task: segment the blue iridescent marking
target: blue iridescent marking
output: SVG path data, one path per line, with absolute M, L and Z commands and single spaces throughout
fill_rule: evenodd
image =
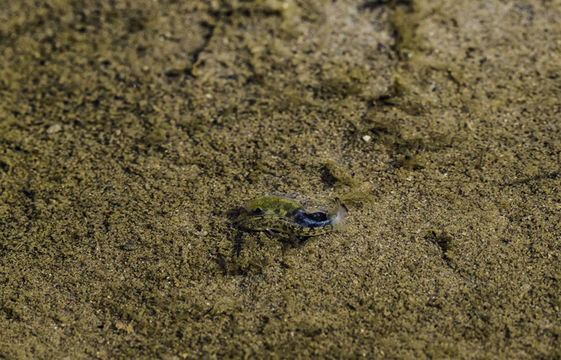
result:
M 333 220 L 327 216 L 327 214 L 322 212 L 310 213 L 306 213 L 300 209 L 296 210 L 292 216 L 293 221 L 297 224 L 302 227 L 314 228 L 319 227 L 323 227 L 332 224 Z

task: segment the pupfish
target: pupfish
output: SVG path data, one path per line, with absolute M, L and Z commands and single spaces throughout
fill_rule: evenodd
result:
M 240 216 L 238 223 L 243 229 L 257 231 L 265 231 L 270 234 L 285 238 L 304 238 L 326 234 L 331 232 L 338 228 L 343 222 L 348 213 L 347 208 L 342 204 L 338 198 L 335 199 L 336 205 L 330 212 L 307 212 L 303 208 L 296 200 L 281 196 L 268 196 L 259 198 L 249 201 L 246 205 L 245 210 Z

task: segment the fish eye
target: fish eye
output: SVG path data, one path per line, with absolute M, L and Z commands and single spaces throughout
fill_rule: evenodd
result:
M 255 215 L 258 215 L 263 213 L 263 210 L 260 208 L 256 208 L 252 210 L 251 213 Z

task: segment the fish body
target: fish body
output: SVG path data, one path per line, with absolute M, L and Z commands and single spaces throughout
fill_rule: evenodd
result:
M 341 224 L 348 212 L 347 208 L 336 198 L 336 206 L 331 212 L 318 212 L 310 213 L 305 211 L 297 201 L 281 196 L 268 196 L 249 201 L 246 206 L 245 211 L 240 217 L 238 222 L 241 227 L 248 230 L 259 231 L 265 231 L 286 238 L 303 238 L 321 235 L 332 232 Z

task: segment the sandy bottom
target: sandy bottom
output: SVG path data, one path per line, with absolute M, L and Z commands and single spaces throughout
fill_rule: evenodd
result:
M 178 359 L 211 358 L 561 358 L 561 2 L 557 0 L 276 1 L 115 1 L 59 0 L 40 6 L 30 0 L 7 3 L 0 12 L 0 330 L 0 358 L 147 358 Z M 245 232 L 235 225 L 236 212 L 250 199 L 270 194 L 289 195 L 311 210 L 329 207 L 338 196 L 350 210 L 344 229 L 302 241 L 284 241 L 261 232 Z

